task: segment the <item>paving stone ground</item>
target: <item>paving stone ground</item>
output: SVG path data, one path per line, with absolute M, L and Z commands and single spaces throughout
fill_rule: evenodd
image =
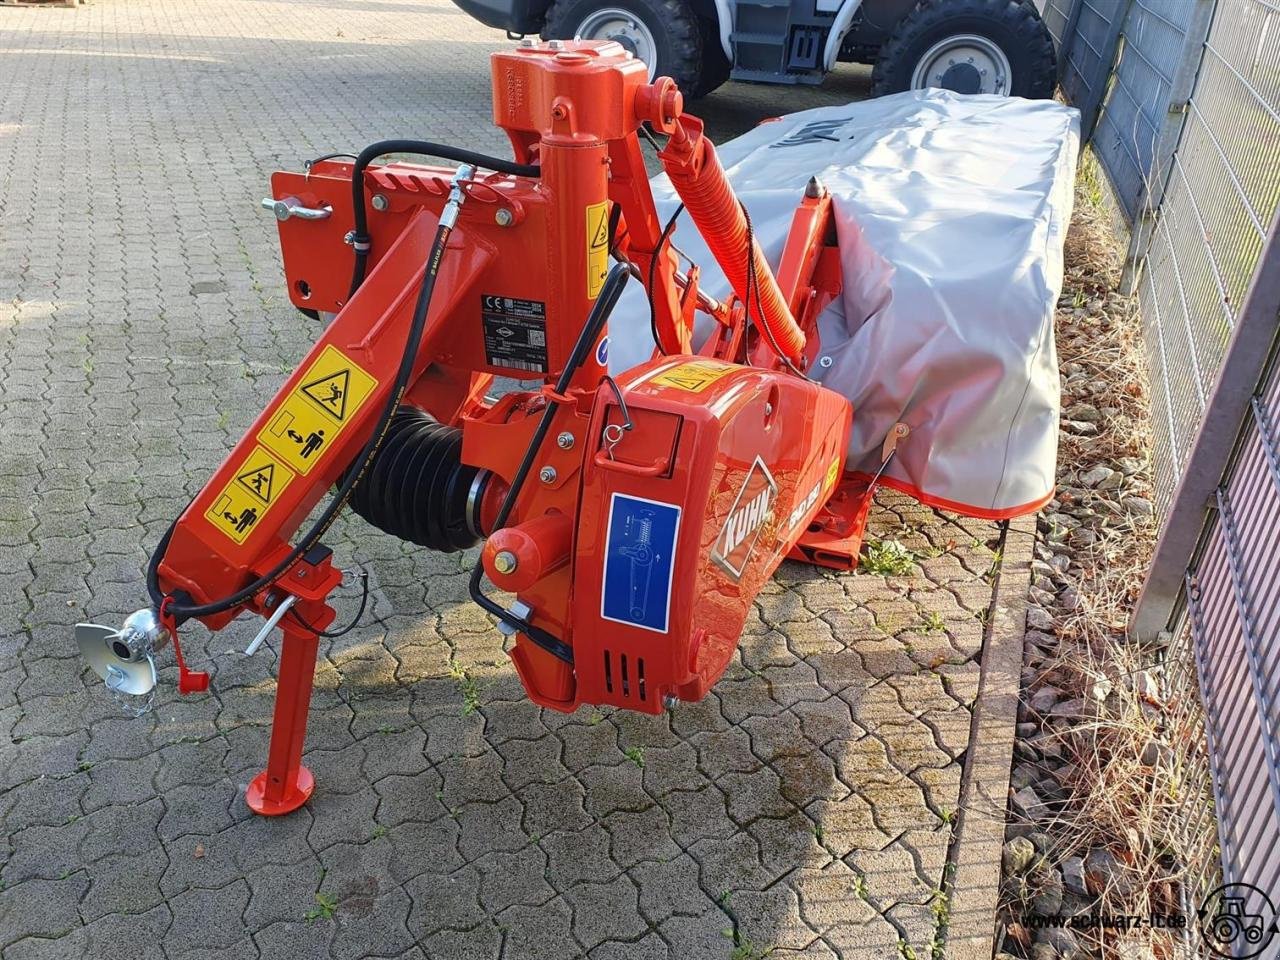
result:
M 756 605 L 738 658 L 707 700 L 656 719 L 609 710 L 557 715 L 528 704 L 488 620 L 464 599 L 471 555 L 429 555 L 343 519 L 331 539 L 344 566 L 365 565 L 375 586 L 363 627 L 322 647 L 306 756 L 320 786 L 304 810 L 274 821 L 249 814 L 241 795 L 265 759 L 275 666 L 269 649 L 249 660 L 238 653 L 257 625 L 239 622 L 213 639 L 192 631 L 189 658 L 216 671 L 212 693 L 179 699 L 166 665 L 156 712 L 138 721 L 125 718 L 75 656 L 70 625 L 84 618 L 113 624 L 145 602 L 142 569 L 149 550 L 303 354 L 316 330 L 283 299 L 274 221 L 258 207 L 271 170 L 387 136 L 421 136 L 501 152 L 504 138 L 490 124 L 486 54 L 505 41 L 442 0 L 99 0 L 78 9 L 0 8 L 0 581 L 0 949 L 3 960 L 37 957 L 158 957 L 705 958 L 930 956 L 967 745 L 1000 530 L 884 496 L 872 521 L 873 536 L 898 536 L 921 560 L 912 577 L 842 576 L 787 563 Z M 819 90 L 727 86 L 697 107 L 721 138 L 775 113 L 863 96 L 867 70 L 846 67 Z

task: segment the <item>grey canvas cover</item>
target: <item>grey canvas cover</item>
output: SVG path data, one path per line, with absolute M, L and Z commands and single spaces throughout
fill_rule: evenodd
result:
M 821 358 L 809 375 L 851 399 L 855 416 L 845 469 L 873 473 L 879 468 L 882 442 L 899 420 L 912 429 L 883 479 L 930 503 L 978 516 L 1002 518 L 1038 509 L 1053 493 L 1056 458 L 1059 386 L 1052 320 L 1062 281 L 1062 249 L 1071 214 L 1079 131 L 1078 111 L 1052 102 L 928 90 L 797 113 L 770 121 L 717 149 L 770 263 L 777 266 L 794 210 L 810 177 L 816 176 L 833 195 L 844 291 L 820 318 Z M 648 358 L 653 351 L 644 292 L 633 283 L 614 313 L 609 348 L 610 369 L 620 372 Z M 675 244 L 702 268 L 702 287 L 716 297 L 728 294 L 728 285 L 688 217 L 678 219 Z M 662 174 L 652 184 L 664 222 L 679 200 Z M 705 319 L 697 337 L 704 339 L 712 322 Z

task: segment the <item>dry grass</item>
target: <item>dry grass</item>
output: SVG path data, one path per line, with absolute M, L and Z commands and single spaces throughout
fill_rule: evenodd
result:
M 1179 820 L 1187 786 L 1169 748 L 1171 720 L 1158 670 L 1147 673 L 1154 657 L 1128 643 L 1124 631 L 1157 535 L 1154 520 L 1123 508 L 1121 499 L 1135 495 L 1149 498 L 1149 409 L 1141 330 L 1135 302 L 1114 292 L 1124 252 L 1117 246 L 1101 193 L 1099 168 L 1089 155 L 1078 178 L 1075 214 L 1066 245 L 1066 278 L 1056 326 L 1066 414 L 1071 399 L 1084 400 L 1104 412 L 1096 437 L 1062 431 L 1059 457 L 1060 502 L 1049 509 L 1097 511 L 1082 527 L 1094 536 L 1067 535 L 1072 561 L 1064 579 L 1078 592 L 1078 603 L 1044 605 L 1053 620 L 1053 639 L 1028 651 L 1023 700 L 1048 683 L 1083 702 L 1079 719 L 1044 719 L 1042 729 L 1060 744 L 1065 765 L 1058 772 L 1062 793 L 1047 805 L 1051 815 L 1034 823 L 1052 839 L 1046 869 L 1105 847 L 1118 863 L 1104 887 L 1101 874 L 1085 875 L 1100 911 L 1141 915 L 1178 913 Z M 1037 871 L 1005 880 L 1005 949 L 1026 954 L 1031 934 L 1014 921 L 1037 890 Z M 1121 493 L 1069 492 L 1093 466 L 1114 466 L 1126 458 L 1142 462 Z M 1170 956 L 1168 934 L 1146 930 L 1124 937 L 1144 955 Z M 1081 944 L 1092 953 L 1114 957 L 1121 936 L 1112 931 L 1081 936 Z

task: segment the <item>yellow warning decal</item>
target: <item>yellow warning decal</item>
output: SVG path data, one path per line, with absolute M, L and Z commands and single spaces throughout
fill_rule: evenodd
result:
M 587 266 L 587 297 L 594 299 L 599 294 L 608 271 L 608 202 L 600 202 L 586 206 Z
M 709 360 L 693 360 L 663 370 L 649 378 L 648 382 L 655 385 L 672 387 L 692 392 L 701 392 L 717 380 L 737 369 L 735 365 Z
M 237 544 L 242 544 L 259 521 L 279 498 L 296 474 L 277 458 L 261 447 L 255 446 L 231 480 L 211 504 L 204 516 L 209 522 Z
M 258 435 L 259 442 L 291 467 L 304 475 L 320 460 L 377 386 L 378 381 L 332 345 L 327 345 L 293 390 L 277 408 Z
M 830 489 L 834 484 L 839 475 L 840 469 L 841 459 L 838 454 L 833 460 L 828 469 L 824 480 L 823 487 L 824 492 Z

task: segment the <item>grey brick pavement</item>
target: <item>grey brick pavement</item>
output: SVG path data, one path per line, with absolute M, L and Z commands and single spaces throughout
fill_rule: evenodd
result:
M 970 728 L 998 529 L 885 497 L 872 523 L 875 534 L 899 536 L 921 559 L 914 577 L 839 576 L 788 563 L 758 602 L 738 659 L 710 698 L 658 719 L 586 708 L 567 718 L 527 704 L 488 620 L 464 600 L 469 557 L 427 555 L 344 519 L 331 538 L 343 564 L 366 564 L 377 589 L 364 627 L 322 648 L 306 758 L 320 785 L 307 808 L 279 821 L 250 816 L 240 796 L 264 759 L 273 691 L 271 654 L 238 655 L 256 624 L 240 622 L 212 639 L 192 631 L 190 658 L 216 671 L 212 694 L 179 699 L 167 667 L 157 712 L 139 721 L 124 719 L 76 658 L 69 625 L 85 617 L 112 624 L 142 603 L 145 554 L 304 352 L 315 329 L 284 301 L 273 220 L 256 206 L 272 169 L 390 135 L 423 136 L 496 151 L 505 145 L 489 121 L 486 54 L 503 40 L 441 0 L 100 0 L 79 9 L 0 9 L 0 577 L 0 957 L 103 957 L 732 958 L 929 956 Z M 866 70 L 844 69 L 819 91 L 728 86 L 697 107 L 721 138 L 776 112 L 862 95 Z

